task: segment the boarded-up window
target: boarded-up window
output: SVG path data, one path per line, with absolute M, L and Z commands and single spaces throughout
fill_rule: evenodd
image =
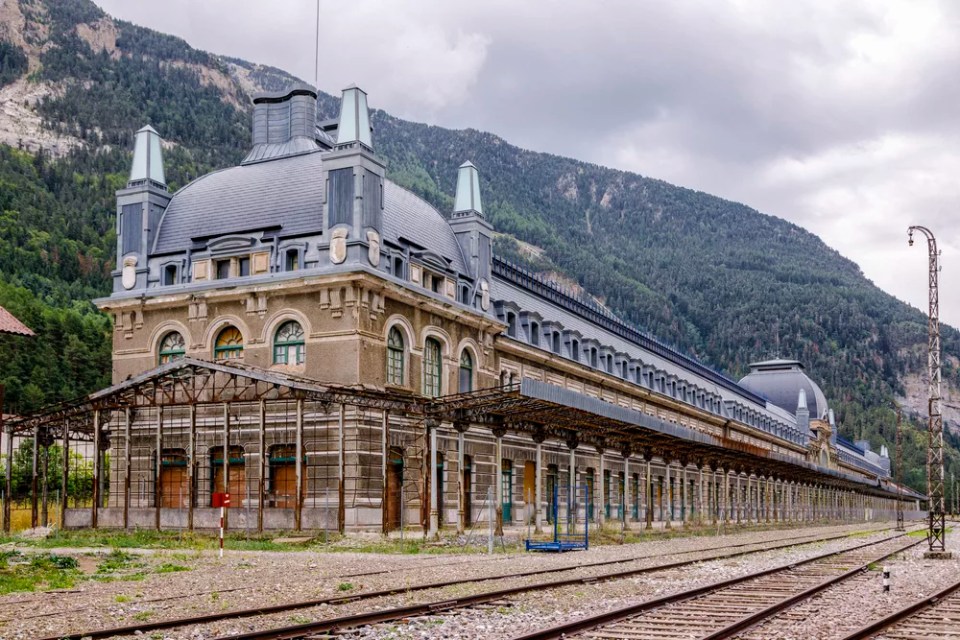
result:
M 364 227 L 371 227 L 379 230 L 381 226 L 382 211 L 380 193 L 380 177 L 367 171 L 364 176 L 363 191 L 363 223 Z
M 352 168 L 332 170 L 329 175 L 330 185 L 329 189 L 328 206 L 330 219 L 329 226 L 333 227 L 339 224 L 352 224 L 353 219 L 354 181 Z
M 121 228 L 123 253 L 139 253 L 141 249 L 142 221 L 142 205 L 138 203 L 123 205 L 121 215 Z

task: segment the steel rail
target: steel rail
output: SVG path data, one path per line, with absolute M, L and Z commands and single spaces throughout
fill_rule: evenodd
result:
M 253 608 L 219 612 L 188 617 L 78 632 L 70 632 L 42 638 L 37 640 L 97 640 L 116 636 L 131 635 L 164 629 L 279 613 L 323 605 L 337 605 L 380 597 L 459 585 L 556 573 L 613 564 L 619 564 L 660 557 L 661 553 L 614 560 L 610 560 L 479 578 L 467 578 L 409 586 L 400 586 L 368 592 Z M 820 542 L 832 541 L 850 537 L 850 533 L 821 537 L 801 536 L 784 539 L 789 541 L 781 544 L 697 558 L 635 569 L 624 570 L 590 577 L 565 579 L 471 596 L 491 600 L 513 594 L 535 589 L 612 580 L 648 573 L 672 569 L 700 562 L 731 558 Z M 717 547 L 708 550 L 727 549 L 766 544 L 757 542 Z M 698 549 L 670 555 L 683 555 L 705 551 Z M 888 528 L 867 531 L 880 533 L 892 530 Z M 464 597 L 450 603 L 464 602 Z
M 864 640 L 899 623 L 909 619 L 917 614 L 941 604 L 943 600 L 960 590 L 960 581 L 957 581 L 936 593 L 921 599 L 879 620 L 873 622 L 857 630 L 842 638 L 842 640 Z
M 384 610 L 361 613 L 303 624 L 231 635 L 219 637 L 215 640 L 297 640 L 317 633 L 337 633 L 349 629 L 377 624 L 415 616 L 430 615 L 445 611 L 466 608 L 495 601 L 524 592 L 555 588 L 577 584 L 590 584 L 688 565 L 702 560 L 667 564 L 654 568 L 627 571 L 597 576 L 563 580 L 511 588 L 436 602 L 411 605 Z M 903 537 L 904 533 L 887 538 L 863 544 L 838 552 L 833 552 L 788 565 L 787 568 Z M 542 636 L 548 638 L 559 638 L 566 634 Z M 786 568 L 780 567 L 762 573 L 771 573 Z
M 819 555 L 803 560 L 706 585 L 605 612 L 594 616 L 583 618 L 516 637 L 512 640 L 556 640 L 626 620 L 639 614 L 689 600 L 759 578 L 791 570 L 795 568 L 906 536 L 905 532 L 891 537 L 842 550 Z M 703 638 L 726 638 L 753 624 L 744 618 L 731 625 L 737 627 L 731 634 L 725 634 L 726 628 Z M 900 548 L 888 555 L 893 555 L 924 541 L 920 540 Z M 863 569 L 858 567 L 856 573 Z

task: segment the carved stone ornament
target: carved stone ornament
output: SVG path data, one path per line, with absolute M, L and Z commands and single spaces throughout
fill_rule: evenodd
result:
M 340 264 L 344 262 L 346 258 L 346 241 L 349 231 L 343 227 L 332 230 L 330 246 L 330 259 L 333 264 Z
M 379 266 L 380 260 L 380 236 L 375 230 L 367 230 L 366 235 L 369 247 L 368 250 L 368 259 L 371 265 L 375 267 Z
M 489 311 L 490 305 L 490 289 L 489 284 L 485 279 L 480 282 L 481 299 L 480 306 L 483 311 Z
M 138 261 L 137 256 L 128 256 L 123 259 L 121 275 L 121 283 L 124 288 L 128 290 L 133 288 L 136 284 L 136 268 Z

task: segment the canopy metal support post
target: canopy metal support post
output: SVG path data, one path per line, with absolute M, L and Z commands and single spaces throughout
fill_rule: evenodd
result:
M 41 442 L 42 454 L 40 461 L 41 471 L 41 505 L 40 522 L 42 527 L 47 527 L 49 523 L 48 516 L 49 482 L 49 454 L 50 438 L 48 430 L 44 430 Z
M 605 523 L 606 507 L 609 489 L 606 485 L 606 480 L 604 470 L 604 449 L 598 446 L 599 470 L 599 476 L 597 484 L 599 491 L 599 501 L 594 497 L 595 503 L 598 504 L 596 518 L 598 530 L 602 529 Z
M 429 445 L 429 456 L 430 464 L 429 468 L 430 498 L 428 539 L 439 539 L 439 510 L 440 496 L 438 496 L 439 482 L 437 431 L 439 427 L 439 422 L 431 419 L 427 419 L 426 426 Z
M 196 452 L 196 436 L 197 426 L 196 405 L 191 403 L 189 417 L 188 450 L 188 465 L 187 469 L 188 489 L 187 520 L 187 527 L 190 532 L 194 529 L 194 511 L 197 500 L 196 491 L 196 471 L 197 467 Z
M 653 517 L 653 498 L 651 457 L 645 455 L 645 496 L 646 502 L 645 525 L 645 529 L 649 530 L 652 529 Z
M 223 405 L 222 458 L 222 473 L 221 492 L 223 497 L 227 496 L 229 492 L 230 459 L 229 450 L 230 426 L 230 404 L 224 401 Z M 229 508 L 224 508 L 223 523 L 223 528 L 225 532 L 228 528 L 229 516 Z M 232 506 L 232 497 L 231 504 L 226 507 Z
M 674 506 L 673 497 L 673 485 L 671 479 L 671 461 L 665 458 L 665 486 L 663 485 L 666 490 L 666 499 L 668 503 L 668 508 L 666 511 L 666 520 L 664 528 L 669 530 L 672 526 L 671 522 L 673 518 L 673 510 Z M 661 489 L 661 506 L 664 498 L 663 493 L 663 489 Z
M 101 457 L 100 452 L 101 431 L 100 422 L 100 409 L 94 409 L 93 424 L 94 448 L 93 464 L 92 491 L 91 522 L 91 528 L 96 529 L 98 525 L 98 515 L 100 496 Z
M 503 537 L 503 480 L 502 476 L 503 472 L 502 461 L 502 438 L 505 433 L 505 429 L 494 429 L 495 443 L 495 485 L 496 489 L 494 498 L 495 510 L 495 535 L 499 537 Z
M 158 532 L 161 528 L 161 508 L 163 500 L 162 466 L 163 450 L 163 407 L 158 405 L 157 410 L 156 455 L 155 480 L 155 527 Z
M 296 402 L 296 418 L 295 451 L 296 458 L 295 465 L 295 480 L 296 484 L 294 510 L 294 528 L 298 533 L 302 528 L 302 513 L 304 496 L 303 487 L 303 433 L 304 429 L 303 418 L 303 400 L 299 397 Z M 262 491 L 258 516 L 258 521 L 262 524 Z M 265 452 L 261 450 L 261 461 L 265 460 Z M 261 421 L 261 433 L 264 433 L 264 426 Z
M 38 503 L 39 483 L 39 451 L 40 443 L 39 432 L 40 428 L 39 425 L 34 427 L 33 433 L 31 463 L 31 528 L 37 528 L 39 520 L 39 507 Z
M 68 507 L 69 491 L 69 461 L 70 449 L 69 444 L 70 424 L 70 420 L 66 419 L 64 423 L 62 435 L 62 462 L 61 493 L 60 498 L 61 502 L 60 527 L 65 529 L 66 525 L 66 516 Z
M 388 507 L 390 498 L 388 488 L 389 443 L 390 442 L 389 431 L 389 414 L 387 410 L 383 410 L 381 421 L 381 449 L 382 453 L 381 466 L 381 532 L 385 537 L 389 532 L 389 514 Z M 458 533 L 462 533 L 462 529 L 458 529 Z M 462 439 L 460 445 L 462 451 Z M 461 466 L 462 464 L 462 452 L 461 454 Z M 462 516 L 462 506 L 461 511 Z
M 257 490 L 257 530 L 259 534 L 263 531 L 266 481 L 269 465 L 269 454 L 266 443 L 266 401 L 262 398 L 259 403 L 258 420 L 259 467 Z M 297 452 L 298 461 L 300 457 L 299 452 Z M 300 482 L 298 477 L 298 488 Z
M 131 444 L 131 414 L 132 410 L 129 407 L 124 410 L 124 465 L 123 488 L 123 529 L 129 529 L 129 515 L 132 479 L 131 476 L 131 463 L 132 459 Z
M 542 511 L 541 507 L 542 499 L 542 480 L 543 470 L 542 465 L 543 457 L 542 444 L 545 438 L 542 434 L 534 434 L 534 440 L 536 445 L 535 454 L 535 483 L 533 500 L 534 512 L 534 533 L 538 534 L 542 533 Z
M 632 477 L 630 471 L 630 460 L 631 450 L 625 449 L 621 452 L 623 457 L 624 478 L 623 497 L 623 521 L 625 530 L 629 530 L 630 519 L 632 512 L 632 501 L 631 497 Z
M 337 506 L 337 530 L 342 535 L 345 531 L 345 487 L 346 475 L 345 462 L 346 462 L 344 449 L 345 443 L 345 403 L 340 403 L 339 408 L 338 431 L 338 499 Z

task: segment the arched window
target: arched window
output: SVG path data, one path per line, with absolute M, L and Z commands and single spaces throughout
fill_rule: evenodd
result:
M 183 337 L 179 332 L 173 331 L 166 334 L 160 343 L 159 350 L 159 364 L 164 364 L 185 357 L 185 342 Z
M 395 326 L 390 329 L 388 334 L 387 351 L 387 383 L 395 385 L 404 385 L 404 363 L 405 353 L 403 336 L 398 328 Z
M 441 395 L 442 364 L 441 351 L 441 345 L 436 339 L 428 338 L 425 342 L 423 364 L 423 394 L 429 397 L 437 397 Z
M 232 326 L 226 326 L 218 335 L 215 342 L 214 351 L 214 360 L 221 360 L 238 359 L 242 357 L 243 347 L 243 338 L 241 332 L 236 328 Z
M 459 371 L 459 392 L 463 393 L 473 391 L 473 361 L 469 351 L 465 348 L 460 356 Z
M 301 325 L 295 321 L 286 321 L 277 329 L 274 339 L 273 364 L 303 364 L 305 358 L 304 333 Z

